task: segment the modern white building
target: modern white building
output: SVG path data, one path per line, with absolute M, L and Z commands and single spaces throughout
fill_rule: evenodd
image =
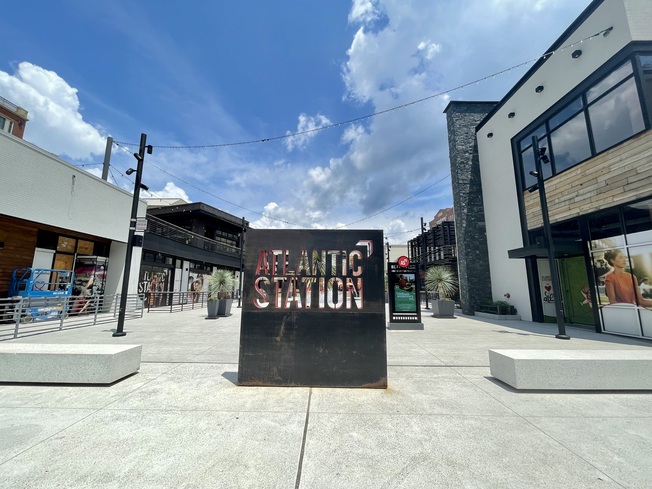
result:
M 466 176 L 453 192 L 459 243 L 461 218 L 474 223 L 475 239 L 486 236 L 486 250 L 480 260 L 489 279 L 493 300 L 509 300 L 525 320 L 555 322 L 554 290 L 548 259 L 548 244 L 552 242 L 565 323 L 610 333 L 652 338 L 652 295 L 643 287 L 652 277 L 652 0 L 594 0 L 499 103 L 453 101 L 446 109 L 452 167 Z M 472 288 L 474 277 L 461 275 L 462 287 Z M 542 177 L 546 204 L 540 198 L 537 169 Z M 545 230 L 543 211 L 548 210 L 551 237 Z M 469 260 L 460 248 L 459 261 Z M 480 205 L 469 205 L 476 197 Z
M 0 193 L 0 297 L 7 297 L 12 270 L 20 267 L 51 268 L 76 271 L 77 283 L 94 272 L 99 293 L 112 294 L 121 292 L 133 195 L 110 184 L 13 135 L 0 131 L 0 170 L 2 189 Z M 135 246 L 130 274 L 129 293 L 136 293 L 141 254 L 141 248 Z M 138 216 L 145 217 L 147 205 L 144 201 L 139 201 Z

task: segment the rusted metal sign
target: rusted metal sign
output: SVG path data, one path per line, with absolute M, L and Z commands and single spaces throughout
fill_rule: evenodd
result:
M 383 266 L 383 233 L 377 230 L 334 231 L 300 230 L 248 230 L 245 258 L 238 380 L 239 385 L 349 387 L 387 388 L 387 366 Z

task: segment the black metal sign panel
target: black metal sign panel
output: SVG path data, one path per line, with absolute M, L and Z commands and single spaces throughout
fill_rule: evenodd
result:
M 406 266 L 400 266 L 399 263 L 389 263 L 389 269 L 388 286 L 390 310 L 390 322 L 399 323 L 421 322 L 420 297 L 420 282 L 418 274 L 418 265 L 413 263 Z
M 327 230 L 248 230 L 245 258 L 238 380 L 239 385 L 352 387 L 387 388 L 387 369 L 383 263 L 383 232 L 376 230 Z

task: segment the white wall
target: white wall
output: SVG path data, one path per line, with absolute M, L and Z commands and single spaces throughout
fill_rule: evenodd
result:
M 545 62 L 502 106 L 477 134 L 487 231 L 488 247 L 494 300 L 504 300 L 504 294 L 509 293 L 511 297 L 509 301 L 517 308 L 523 319 L 531 320 L 530 301 L 524 260 L 508 258 L 508 250 L 523 246 L 518 208 L 518 201 L 511 146 L 511 139 L 591 74 L 632 40 L 632 35 L 641 36 L 643 31 L 650 39 L 652 20 L 652 0 L 624 0 L 630 11 L 626 12 L 623 0 L 606 0 L 561 45 L 570 47 L 558 51 Z M 606 37 L 601 35 L 580 43 L 584 39 L 611 26 L 614 30 Z M 575 60 L 570 56 L 575 49 L 582 49 L 582 55 Z M 647 19 L 644 30 L 639 25 L 641 16 Z M 544 85 L 544 91 L 537 94 L 534 87 Z M 629 22 L 632 18 L 637 21 L 631 32 Z M 506 115 L 511 112 L 516 113 L 512 119 Z M 487 138 L 487 133 L 493 133 L 493 138 Z M 567 26 L 560 26 L 561 33 Z M 547 47 L 542 45 L 542 53 Z
M 10 216 L 126 243 L 133 195 L 18 138 L 0 132 L 0 175 L 2 175 L 2 190 L 0 194 L 0 213 Z M 146 212 L 146 203 L 141 201 L 139 205 L 139 215 L 144 217 Z
M 113 242 L 111 246 L 105 291 L 106 294 L 120 294 L 122 290 L 122 280 L 124 272 L 126 249 L 126 243 Z M 133 247 L 128 290 L 129 295 L 138 293 L 138 284 L 142 251 L 142 247 Z
M 630 28 L 631 36 L 633 40 L 652 40 L 652 2 L 649 0 L 625 0 L 624 5 Z
M 107 276 L 106 293 L 111 294 L 121 290 L 125 248 L 128 235 L 133 195 L 62 160 L 57 157 L 18 138 L 0 132 L 0 172 L 1 178 L 0 213 L 8 216 L 112 240 Z M 130 293 L 136 293 L 142 248 L 134 248 L 129 289 Z M 141 200 L 138 207 L 138 216 L 145 217 L 148 204 Z

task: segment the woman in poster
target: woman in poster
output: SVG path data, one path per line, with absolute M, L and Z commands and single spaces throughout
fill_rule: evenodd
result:
M 609 273 L 605 276 L 605 290 L 610 304 L 622 303 L 637 304 L 642 307 L 652 307 L 652 300 L 645 299 L 642 295 L 640 291 L 638 282 L 635 276 L 625 271 L 629 261 L 621 249 L 614 249 L 604 252 L 604 259 L 613 267 L 613 271 Z

